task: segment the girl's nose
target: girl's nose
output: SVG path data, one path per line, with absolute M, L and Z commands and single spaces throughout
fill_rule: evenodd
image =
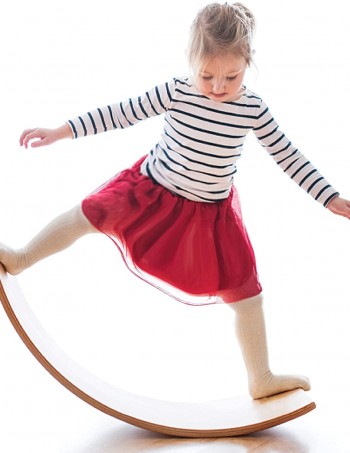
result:
M 224 82 L 223 80 L 215 79 L 213 82 L 212 89 L 213 93 L 219 93 L 223 90 L 224 86 Z

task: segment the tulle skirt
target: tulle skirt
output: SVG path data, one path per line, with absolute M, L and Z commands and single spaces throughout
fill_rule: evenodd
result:
M 82 205 L 83 212 L 93 226 L 111 238 L 119 249 L 129 269 L 137 276 L 180 301 L 188 304 L 199 305 L 222 302 L 231 303 L 259 294 L 262 290 L 258 278 L 254 253 L 242 219 L 238 195 L 234 186 L 228 199 L 215 203 L 195 202 L 173 193 L 139 172 L 143 158 L 130 169 L 124 170 L 83 200 Z

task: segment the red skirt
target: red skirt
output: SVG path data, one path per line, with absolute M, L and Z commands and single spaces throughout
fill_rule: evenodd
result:
M 194 305 L 202 305 L 220 302 L 232 303 L 258 294 L 262 291 L 257 274 L 254 252 L 242 220 L 238 194 L 234 186 L 228 199 L 219 202 L 211 203 L 192 201 L 173 193 L 139 172 L 144 157 L 131 168 L 123 171 L 82 201 L 83 212 L 92 225 L 112 239 L 118 247 L 129 269 L 144 280 L 182 302 Z

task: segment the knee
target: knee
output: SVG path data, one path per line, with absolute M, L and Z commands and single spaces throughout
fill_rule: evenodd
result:
M 82 209 L 82 208 L 81 204 L 79 204 L 72 208 L 70 212 L 72 215 L 76 224 L 81 225 L 79 226 L 87 232 L 85 233 L 92 233 L 99 232 L 90 222 L 85 215 Z

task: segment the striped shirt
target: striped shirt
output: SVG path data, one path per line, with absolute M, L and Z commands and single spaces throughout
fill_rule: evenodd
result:
M 145 119 L 161 114 L 165 114 L 165 124 L 159 141 L 148 154 L 141 168 L 141 172 L 169 190 L 190 200 L 204 202 L 215 202 L 228 198 L 236 170 L 236 162 L 241 156 L 244 142 L 248 133 L 252 130 L 259 142 L 284 172 L 315 199 L 325 206 L 338 194 L 334 189 L 298 149 L 294 146 L 280 129 L 263 100 L 245 87 L 239 99 L 232 102 L 216 102 L 201 94 L 188 78 L 175 78 L 169 82 L 155 87 L 141 96 L 100 108 L 68 121 L 75 138 L 116 129 L 123 129 Z

